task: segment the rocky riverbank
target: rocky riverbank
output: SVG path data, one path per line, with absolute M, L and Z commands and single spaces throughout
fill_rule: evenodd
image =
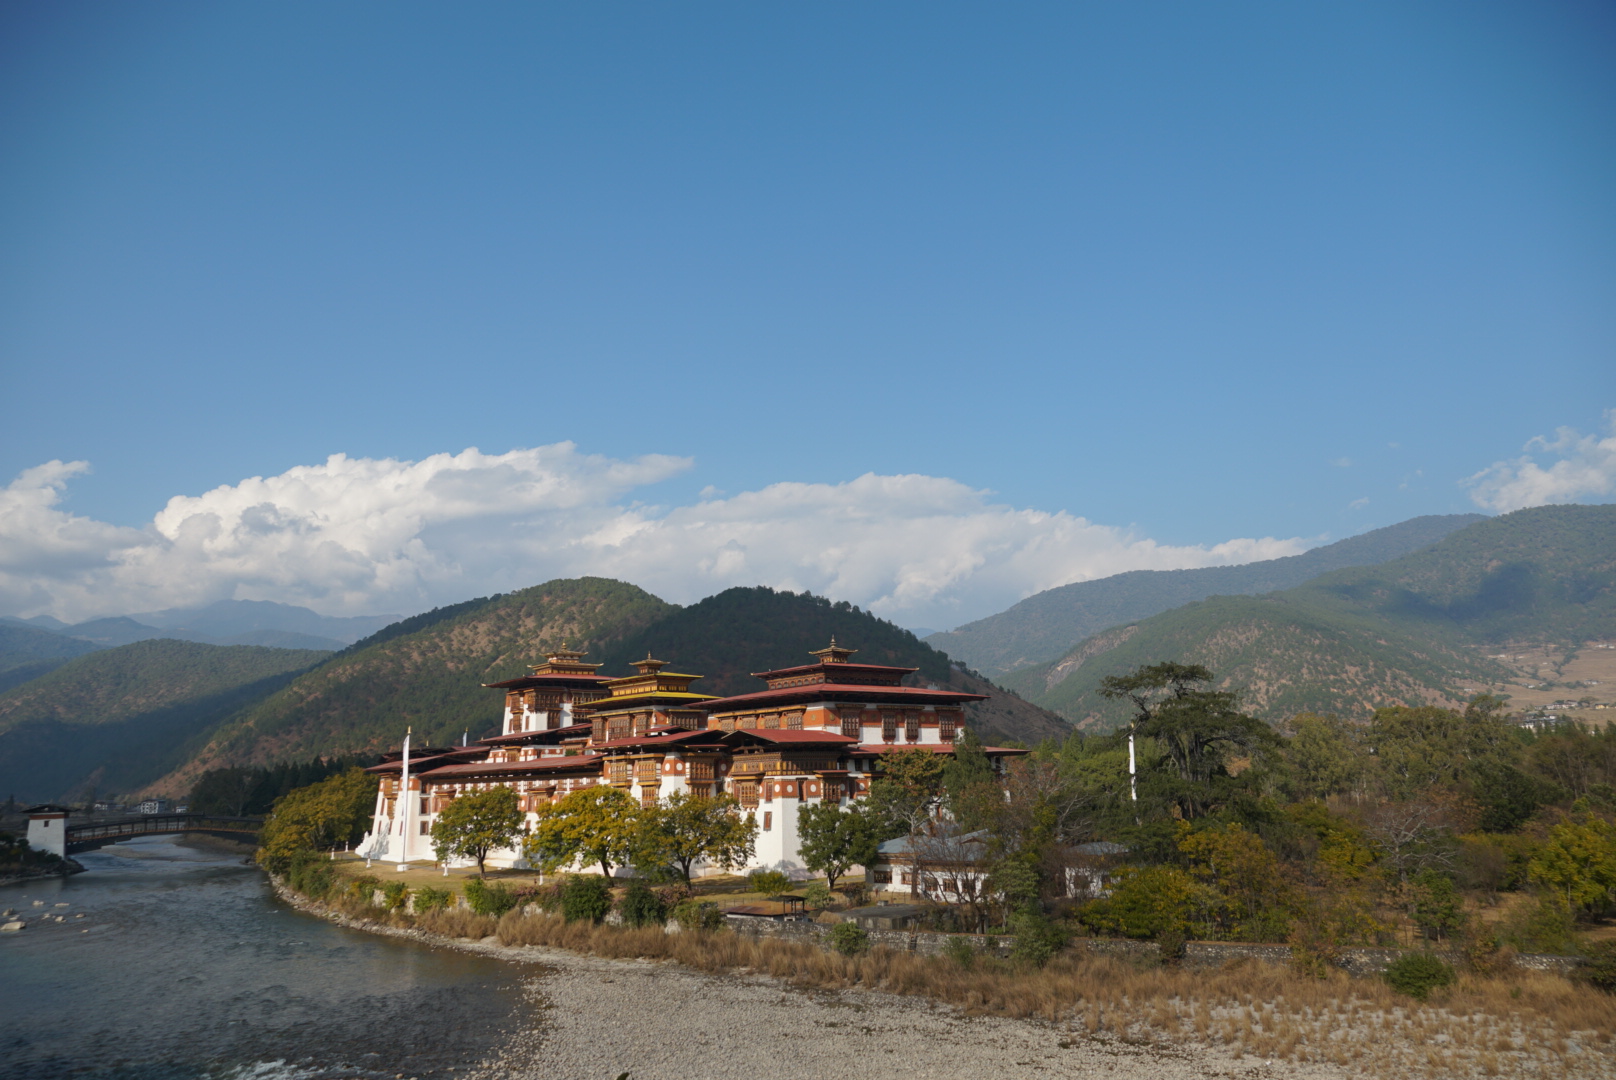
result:
M 1309 1080 L 1345 1077 L 1348 1070 L 1332 1065 L 1267 1061 L 1192 1039 L 1170 1043 L 1076 1024 L 973 1016 L 926 999 L 858 989 L 804 990 L 763 974 L 708 975 L 668 961 L 614 960 L 533 946 L 504 946 L 491 936 L 480 941 L 449 938 L 348 916 L 304 899 L 277 882 L 277 893 L 290 905 L 353 928 L 481 953 L 536 966 L 524 985 L 540 1021 L 511 1037 L 495 1058 L 467 1075 L 470 1080 L 600 1080 L 628 1073 L 635 1080 L 822 1078 L 826 1080 L 963 1080 L 991 1076 L 1104 1076 L 1122 1080 L 1186 1080 L 1208 1076 Z
M 75 860 L 69 857 L 47 865 L 33 865 L 0 869 L 0 887 L 27 882 L 59 877 L 64 877 L 84 872 L 85 868 Z

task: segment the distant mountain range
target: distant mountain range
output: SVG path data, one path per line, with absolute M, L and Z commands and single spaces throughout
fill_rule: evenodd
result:
M 1234 566 L 1166 571 L 1132 571 L 1097 580 L 1070 584 L 1033 595 L 999 614 L 948 631 L 926 635 L 925 642 L 993 678 L 1021 669 L 1054 661 L 1092 634 L 1213 596 L 1255 595 L 1293 587 L 1327 572 L 1348 567 L 1380 564 L 1428 546 L 1457 530 L 1487 520 L 1480 514 L 1420 517 L 1311 550 L 1300 555 Z
M 0 617 L 0 624 L 54 633 L 107 648 L 160 637 L 219 645 L 255 645 L 280 648 L 338 650 L 398 620 L 396 615 L 345 617 L 322 616 L 308 608 L 272 602 L 224 600 L 200 608 L 176 609 L 97 619 L 70 625 L 46 615 L 23 620 L 12 616 Z
M 1616 636 L 1616 505 L 1542 507 L 1482 520 L 1412 554 L 1377 565 L 1336 570 L 1293 588 L 1262 595 L 1214 597 L 1105 630 L 1080 642 L 1054 661 L 1025 668 L 1000 679 L 1006 687 L 1082 726 L 1104 729 L 1124 720 L 1126 709 L 1097 695 L 1102 678 L 1167 659 L 1206 664 L 1259 716 L 1275 721 L 1307 709 L 1364 719 L 1375 707 L 1394 704 L 1458 704 L 1479 687 L 1502 685 L 1512 673 L 1486 656 L 1482 647 L 1505 642 L 1556 642 L 1568 645 Z
M 235 712 L 285 685 L 293 675 L 330 655 L 326 652 L 243 646 L 217 646 L 169 639 L 144 641 L 96 651 L 66 661 L 54 670 L 0 694 L 0 793 L 38 800 L 83 796 L 89 787 L 128 793 L 179 766 L 195 748 L 189 742 Z

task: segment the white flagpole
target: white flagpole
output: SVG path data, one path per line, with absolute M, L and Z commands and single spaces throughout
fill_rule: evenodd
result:
M 1130 795 L 1132 802 L 1137 802 L 1136 773 L 1134 732 L 1131 726 L 1128 741 L 1129 757 Z
M 409 789 L 410 771 L 410 747 L 412 728 L 408 728 L 403 745 L 399 815 L 401 830 L 398 865 L 398 871 L 404 871 L 407 861 L 407 850 L 410 838 L 409 832 L 411 799 Z

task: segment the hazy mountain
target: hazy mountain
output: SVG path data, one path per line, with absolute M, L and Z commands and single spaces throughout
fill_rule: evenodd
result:
M 166 639 L 133 643 L 80 656 L 27 683 L 0 694 L 0 792 L 33 799 L 60 799 L 90 783 L 102 790 L 131 791 L 156 779 L 186 759 L 189 740 L 287 683 L 298 672 L 326 657 L 328 653 L 242 646 L 224 647 Z
M 1461 703 L 1478 684 L 1503 681 L 1509 674 L 1476 646 L 1508 640 L 1575 643 L 1592 638 L 1616 636 L 1616 506 L 1547 506 L 1483 520 L 1415 553 L 1378 565 L 1337 570 L 1294 588 L 1258 597 L 1215 597 L 1093 635 L 1056 661 L 1014 672 L 1004 684 L 1078 724 L 1106 727 L 1124 718 L 1125 710 L 1100 698 L 1095 690 L 1103 677 L 1162 660 L 1206 663 L 1227 686 L 1241 691 L 1253 713 L 1275 721 L 1303 709 L 1363 717 L 1382 704 Z
M 161 629 L 182 631 L 191 639 L 221 640 L 242 638 L 246 635 L 279 632 L 336 641 L 340 646 L 351 644 L 399 620 L 399 615 L 376 615 L 349 617 L 322 616 L 305 607 L 266 601 L 222 600 L 201 608 L 165 610 L 128 616 L 137 622 Z M 260 643 L 241 640 L 230 643 Z
M 1235 566 L 1166 571 L 1134 571 L 1092 581 L 1069 584 L 1034 595 L 999 614 L 924 639 L 929 643 L 991 677 L 1055 660 L 1085 638 L 1107 628 L 1146 617 L 1215 595 L 1253 595 L 1294 587 L 1321 574 L 1346 567 L 1380 564 L 1432 544 L 1457 530 L 1486 519 L 1478 514 L 1420 517 L 1311 550 L 1300 555 Z
M 24 619 L 16 616 L 0 616 L 0 623 L 8 623 L 48 630 L 58 630 L 64 628 L 67 624 L 49 615 L 40 615 Z

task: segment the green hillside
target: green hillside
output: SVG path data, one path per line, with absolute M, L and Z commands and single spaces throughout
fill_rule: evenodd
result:
M 990 695 L 991 699 L 968 707 L 968 720 L 987 736 L 1031 741 L 1067 735 L 1069 729 L 1059 718 L 951 665 L 949 657 L 916 638 L 911 632 L 845 603 L 758 587 L 737 587 L 695 603 L 630 636 L 602 654 L 608 672 L 626 671 L 628 663 L 650 652 L 671 662 L 679 670 L 704 676 L 692 689 L 715 695 L 739 694 L 765 688 L 752 673 L 812 662 L 811 650 L 824 648 L 832 636 L 858 650 L 857 661 L 919 668 L 911 681 Z
M 1007 686 L 1076 723 L 1105 728 L 1122 719 L 1124 711 L 1095 693 L 1101 679 L 1141 664 L 1171 659 L 1205 664 L 1221 675 L 1225 687 L 1240 689 L 1254 713 L 1274 721 L 1306 709 L 1363 717 L 1382 704 L 1458 703 L 1478 684 L 1503 681 L 1509 674 L 1474 647 L 1507 640 L 1568 643 L 1616 635 L 1616 506 L 1558 506 L 1531 509 L 1476 523 L 1423 550 L 1377 566 L 1339 570 L 1296 588 L 1257 597 L 1215 597 L 1092 636 L 1058 661 L 1017 672 L 1003 680 Z
M 45 674 L 74 658 L 96 650 L 101 646 L 71 638 L 43 629 L 12 623 L 0 623 L 0 693 Z
M 1428 546 L 1469 525 L 1486 520 L 1481 514 L 1419 517 L 1293 556 L 1236 566 L 1167 571 L 1133 571 L 1093 581 L 1075 583 L 1039 593 L 994 616 L 927 637 L 926 642 L 992 677 L 1060 658 L 1078 642 L 1106 628 L 1141 619 L 1211 596 L 1256 595 L 1297 586 L 1319 575 L 1342 568 L 1380 564 Z
M 91 783 L 102 791 L 130 791 L 154 780 L 184 760 L 187 743 L 244 706 L 287 684 L 297 673 L 324 659 L 330 653 L 245 646 L 216 646 L 160 638 L 103 650 L 68 661 L 50 672 L 0 695 L 0 791 L 31 799 L 58 799 Z
M 359 642 L 232 719 L 215 733 L 178 775 L 165 779 L 164 787 L 183 791 L 194 774 L 214 765 L 263 764 L 327 754 L 374 753 L 397 745 L 407 726 L 413 727 L 418 740 L 438 744 L 458 740 L 464 730 L 476 738 L 497 730 L 503 698 L 480 685 L 520 675 L 549 648 L 567 644 L 598 655 L 616 641 L 678 610 L 632 585 L 600 578 L 554 581 L 518 592 L 471 601 L 401 621 Z

